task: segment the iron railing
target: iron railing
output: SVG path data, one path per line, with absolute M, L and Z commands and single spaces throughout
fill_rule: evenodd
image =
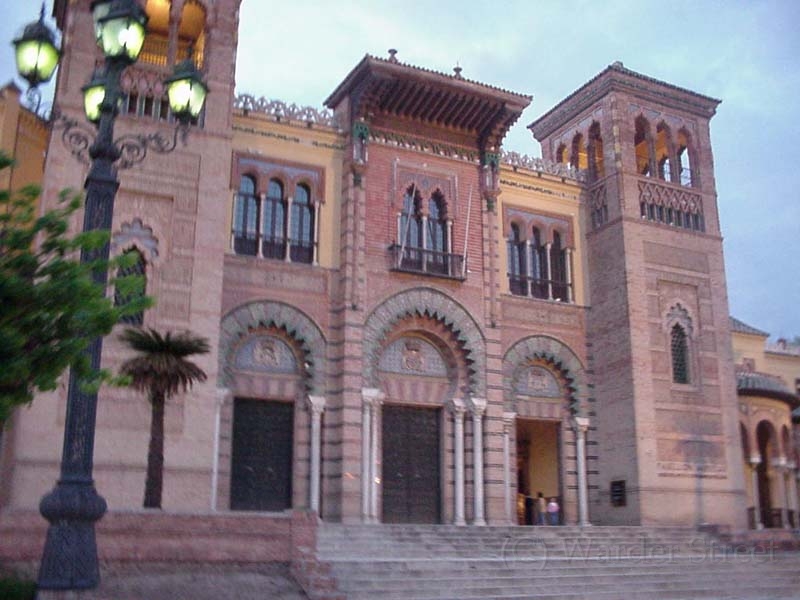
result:
M 397 244 L 390 246 L 391 260 L 391 270 L 419 274 L 465 280 L 464 259 L 462 255 L 406 246 L 402 247 Z

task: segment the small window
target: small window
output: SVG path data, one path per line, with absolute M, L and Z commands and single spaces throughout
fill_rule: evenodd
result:
M 610 496 L 611 506 L 616 507 L 625 507 L 627 503 L 626 492 L 626 480 L 615 480 L 610 482 Z
M 117 278 L 137 276 L 142 278 L 146 278 L 146 266 L 144 258 L 140 251 L 134 248 L 127 253 L 134 255 L 135 259 L 130 266 L 120 267 L 117 272 Z M 123 306 L 132 301 L 137 300 L 143 297 L 145 293 L 146 281 L 144 281 L 142 287 L 132 293 L 124 294 L 119 290 L 115 288 L 114 301 L 115 306 Z M 121 323 L 140 327 L 143 323 L 143 310 L 136 313 L 123 316 L 120 320 Z
M 679 324 L 675 324 L 671 331 L 671 351 L 673 378 L 673 383 L 684 384 L 690 383 L 689 363 L 688 348 L 688 341 L 685 330 Z

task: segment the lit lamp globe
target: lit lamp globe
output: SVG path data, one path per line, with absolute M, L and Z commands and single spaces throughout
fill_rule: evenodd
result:
M 102 105 L 106 95 L 105 78 L 99 73 L 95 71 L 89 83 L 82 87 L 82 91 L 84 96 L 84 108 L 85 114 L 88 120 L 93 123 L 98 123 L 100 119 L 102 109 Z
M 113 0 L 113 1 L 97 2 L 92 4 L 92 11 L 95 22 L 95 33 L 98 44 L 107 58 L 120 59 L 128 63 L 136 62 L 143 46 L 146 32 L 145 28 L 148 18 L 143 9 L 133 0 Z
M 184 123 L 197 118 L 202 110 L 209 89 L 202 80 L 201 74 L 196 68 L 192 60 L 188 59 L 176 66 L 174 74 L 165 80 L 170 108 L 174 116 Z
M 60 52 L 56 46 L 54 34 L 44 23 L 44 5 L 41 11 L 39 20 L 26 26 L 21 36 L 13 41 L 15 48 L 16 63 L 18 73 L 34 88 L 40 84 L 45 83 L 51 79 L 60 57 Z

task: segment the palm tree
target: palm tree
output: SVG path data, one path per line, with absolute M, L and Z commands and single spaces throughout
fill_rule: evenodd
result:
M 164 437 L 164 417 L 165 401 L 179 391 L 187 391 L 195 381 L 206 381 L 206 373 L 198 366 L 185 358 L 192 355 L 207 353 L 209 349 L 208 339 L 186 332 L 173 335 L 170 331 L 163 335 L 152 329 L 127 328 L 121 336 L 122 341 L 139 353 L 121 366 L 121 372 L 131 378 L 133 388 L 148 393 L 151 409 L 151 428 L 148 454 L 144 501 L 144 508 L 161 508 L 163 481 Z

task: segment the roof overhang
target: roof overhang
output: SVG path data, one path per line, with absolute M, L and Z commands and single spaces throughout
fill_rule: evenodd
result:
M 450 75 L 405 64 L 393 59 L 382 59 L 366 55 L 326 100 L 324 104 L 335 111 L 346 98 L 350 99 L 350 119 L 354 121 L 363 118 L 369 122 L 377 115 L 457 132 L 476 138 L 480 146 L 499 148 L 504 136 L 532 100 L 531 96 L 519 94 L 463 78 L 458 74 Z

